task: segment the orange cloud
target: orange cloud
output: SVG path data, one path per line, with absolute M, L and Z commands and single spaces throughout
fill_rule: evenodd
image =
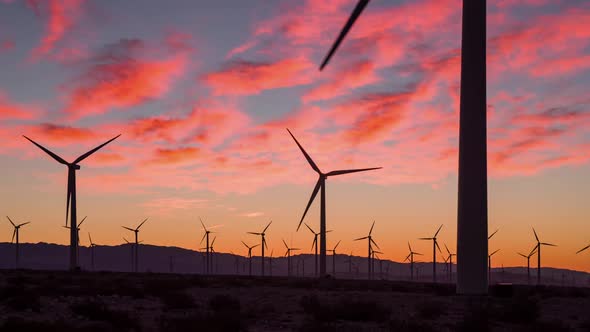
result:
M 88 129 L 57 125 L 49 123 L 44 123 L 33 129 L 37 134 L 42 136 L 47 139 L 54 141 L 70 141 L 85 140 L 92 139 L 96 137 L 95 133 Z
M 157 149 L 153 158 L 149 162 L 152 164 L 156 164 L 165 165 L 182 163 L 193 160 L 194 161 L 202 156 L 202 150 L 198 148 L 190 147 L 182 147 L 184 148 L 166 149 Z
M 238 95 L 257 94 L 265 90 L 290 87 L 306 84 L 312 81 L 308 75 L 311 69 L 314 68 L 313 64 L 303 57 L 297 58 L 290 58 L 272 62 L 237 61 L 232 61 L 219 71 L 206 74 L 203 79 L 213 90 L 214 94 L 219 95 Z

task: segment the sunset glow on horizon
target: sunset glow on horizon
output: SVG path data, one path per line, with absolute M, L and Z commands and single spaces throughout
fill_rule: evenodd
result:
M 272 220 L 265 237 L 274 256 L 285 254 L 283 239 L 310 254 L 313 236 L 306 227 L 295 231 L 318 178 L 289 134 L 288 128 L 323 171 L 377 166 L 383 169 L 328 178 L 326 186 L 328 250 L 340 240 L 339 253 L 366 256 L 366 242 L 352 240 L 366 235 L 375 220 L 374 238 L 386 259 L 400 262 L 408 255 L 408 240 L 423 262 L 432 261 L 432 243 L 417 238 L 431 237 L 440 225 L 439 244 L 456 251 L 461 5 L 459 0 L 373 1 L 327 68 L 318 72 L 319 63 L 355 4 L 355 0 L 255 1 L 170 1 L 164 8 L 159 1 L 128 2 L 77 0 L 0 0 L 0 160 L 3 166 L 0 216 L 31 224 L 20 230 L 20 242 L 70 243 L 65 224 L 67 170 L 21 136 L 26 135 L 69 161 L 121 133 L 120 137 L 81 163 L 77 176 L 78 219 L 89 216 L 81 231 L 81 245 L 87 246 L 88 231 L 96 244 L 116 245 L 132 234 L 120 226 L 135 227 L 148 216 L 139 238 L 148 244 L 198 249 L 203 233 L 199 218 L 216 230 L 216 252 L 248 253 L 240 241 L 255 245 L 261 239 L 245 232 L 259 232 Z M 499 230 L 489 243 L 490 252 L 501 249 L 494 257 L 494 267 L 523 266 L 527 262 L 516 253 L 529 253 L 535 244 L 533 226 L 541 239 L 558 245 L 543 251 L 543 266 L 590 271 L 590 253 L 574 254 L 590 243 L 590 102 L 590 2 L 581 0 L 489 0 L 487 55 L 489 233 Z M 319 202 L 316 198 L 304 221 L 319 231 Z M 0 242 L 9 242 L 13 228 L 6 219 L 0 229 Z

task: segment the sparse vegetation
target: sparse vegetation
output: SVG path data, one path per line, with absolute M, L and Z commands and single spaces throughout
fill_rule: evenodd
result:
M 120 331 L 139 331 L 140 327 L 138 323 L 125 312 L 112 310 L 100 300 L 92 299 L 90 300 L 70 305 L 70 309 L 74 315 L 82 317 L 87 320 L 104 322 L 109 324 L 109 330 Z
M 329 322 L 337 320 L 368 322 L 381 322 L 389 319 L 390 309 L 374 301 L 361 300 L 357 299 L 351 299 L 346 297 L 338 299 L 332 303 L 321 303 L 316 294 L 303 296 L 300 300 L 300 305 L 305 313 L 317 321 L 324 322 Z
M 432 320 L 436 319 L 445 314 L 445 308 L 444 304 L 439 301 L 427 299 L 425 299 L 418 303 L 415 309 L 417 314 L 419 318 L 428 320 Z
M 168 331 L 246 331 L 250 329 L 257 331 L 285 330 L 342 332 L 353 331 L 491 331 L 495 330 L 524 331 L 549 331 L 590 330 L 590 324 L 585 311 L 590 304 L 590 290 L 582 288 L 532 287 L 516 284 L 511 295 L 469 298 L 450 294 L 451 286 L 404 282 L 348 280 L 326 280 L 287 278 L 244 278 L 228 276 L 190 276 L 166 274 L 104 273 L 80 273 L 33 271 L 0 271 L 0 331 L 83 331 L 87 332 L 157 330 Z M 555 316 L 555 303 L 563 305 L 564 313 Z

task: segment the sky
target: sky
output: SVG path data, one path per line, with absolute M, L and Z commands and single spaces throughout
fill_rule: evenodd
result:
M 375 0 L 370 3 L 327 68 L 319 73 L 318 66 L 355 5 L 355 0 L 255 1 L 179 1 L 0 0 L 0 164 L 0 214 L 19 222 L 32 221 L 20 231 L 21 242 L 69 243 L 69 232 L 64 230 L 67 170 L 22 137 L 26 135 L 69 161 L 116 135 L 123 135 L 81 163 L 77 176 L 78 216 L 89 216 L 81 229 L 82 245 L 87 245 L 88 231 L 97 244 L 116 245 L 133 235 L 120 226 L 134 227 L 149 216 L 139 235 L 143 243 L 201 249 L 200 217 L 217 232 L 216 252 L 248 253 L 239 240 L 255 245 L 260 239 L 245 232 L 258 232 L 272 219 L 266 239 L 275 256 L 285 254 L 282 239 L 310 253 L 313 236 L 306 228 L 295 231 L 317 178 L 285 128 L 289 128 L 323 171 L 351 168 L 384 167 L 380 170 L 329 178 L 327 188 L 328 249 L 341 239 L 338 252 L 366 255 L 366 243 L 352 239 L 365 236 L 375 220 L 374 238 L 387 259 L 402 261 L 408 253 L 407 241 L 430 262 L 432 243 L 417 238 L 431 236 L 442 223 L 439 242 L 456 251 L 457 173 L 461 0 Z M 559 246 L 543 250 L 543 265 L 590 271 L 590 253 L 574 254 L 590 242 L 590 94 L 590 2 L 583 0 L 488 0 L 487 85 L 488 114 L 489 232 L 500 230 L 489 242 L 490 251 L 498 249 L 493 266 L 522 266 L 525 262 L 516 252 L 528 253 L 535 243 L 531 227 L 535 227 L 542 240 Z M 315 202 L 305 220 L 315 231 L 319 229 L 319 202 Z M 7 221 L 0 223 L 0 241 L 11 241 L 12 227 Z

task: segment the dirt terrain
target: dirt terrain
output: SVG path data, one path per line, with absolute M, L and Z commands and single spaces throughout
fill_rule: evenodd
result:
M 37 271 L 5 271 L 0 272 L 0 331 L 265 331 L 547 331 L 590 331 L 590 288 L 580 288 L 509 286 L 493 286 L 490 297 L 476 298 L 456 296 L 452 285 L 384 281 L 326 280 L 274 277 L 198 276 L 194 275 L 111 273 L 77 273 Z

